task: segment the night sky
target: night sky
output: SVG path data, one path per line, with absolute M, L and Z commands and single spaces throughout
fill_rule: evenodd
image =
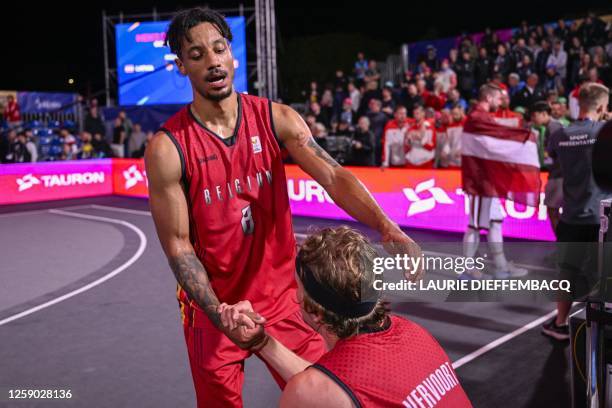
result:
M 11 2 L 18 7 L 11 6 L 13 15 L 2 12 L 2 46 L 4 58 L 4 67 L 0 76 L 0 89 L 51 91 L 78 91 L 84 93 L 98 91 L 104 87 L 104 81 L 101 15 L 103 8 L 111 15 L 122 11 L 126 14 L 150 12 L 154 3 L 160 13 L 204 3 L 184 1 L 149 1 L 129 0 L 121 3 L 90 0 L 77 7 L 69 3 L 49 2 L 39 5 L 25 1 Z M 371 1 L 360 6 L 358 2 L 276 0 L 278 30 L 282 38 L 280 45 L 298 37 L 335 33 L 359 34 L 397 46 L 404 42 L 454 35 L 464 31 L 472 32 L 481 31 L 487 24 L 496 29 L 515 26 L 523 19 L 536 23 L 554 21 L 560 16 L 570 18 L 583 15 L 588 10 L 612 12 L 611 1 L 579 0 L 570 3 L 532 0 L 494 1 L 495 6 L 486 7 L 480 3 L 461 1 L 448 2 L 428 1 L 425 6 L 416 1 L 391 2 Z M 238 0 L 208 1 L 208 6 L 227 8 L 238 5 Z M 74 85 L 68 85 L 68 78 L 74 78 Z M 245 6 L 253 5 L 254 1 L 244 1 Z

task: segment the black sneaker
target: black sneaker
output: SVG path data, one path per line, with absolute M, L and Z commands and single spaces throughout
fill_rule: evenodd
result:
M 557 340 L 563 341 L 569 339 L 569 325 L 556 326 L 556 315 L 552 320 L 542 326 L 542 333 Z

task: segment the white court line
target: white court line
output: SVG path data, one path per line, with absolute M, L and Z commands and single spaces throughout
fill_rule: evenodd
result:
M 524 333 L 529 330 L 542 324 L 557 314 L 556 309 L 547 314 L 499 338 L 493 341 L 457 360 L 452 365 L 454 369 L 456 369 L 466 364 L 488 352 L 499 346 Z
M 70 212 L 61 210 L 53 210 L 46 210 L 51 213 L 67 216 L 117 224 L 122 225 L 134 231 L 138 236 L 140 240 L 139 246 L 136 252 L 130 259 L 120 266 L 102 277 L 80 288 L 41 304 L 11 316 L 0 321 L 0 326 L 29 315 L 75 296 L 91 289 L 103 283 L 117 275 L 126 269 L 138 260 L 142 255 L 147 245 L 147 239 L 143 231 L 131 223 L 121 220 L 112 218 L 102 217 Z
M 111 211 L 120 212 L 138 215 L 142 215 L 151 216 L 151 211 L 135 210 L 118 207 L 93 204 L 88 207 L 92 208 Z M 518 263 L 515 263 L 515 265 L 520 267 L 525 268 L 531 271 L 538 271 L 551 272 L 555 273 L 558 271 L 556 269 L 550 268 L 534 265 Z M 440 252 L 430 251 L 422 251 L 427 255 L 453 257 L 460 257 L 461 255 Z M 294 233 L 295 237 L 299 239 L 304 239 L 309 235 L 301 233 Z M 491 261 L 486 261 L 486 263 L 491 263 Z
M 136 210 L 119 207 L 100 205 L 94 204 L 89 205 L 90 208 L 106 210 L 126 213 L 138 215 L 146 215 L 150 217 L 151 213 L 150 211 L 140 210 Z
M 44 213 L 48 213 L 50 209 L 46 208 L 48 209 L 33 210 L 29 210 L 14 212 L 12 212 L 0 214 L 0 218 L 5 217 L 7 217 L 19 215 L 26 215 Z M 80 205 L 65 207 L 60 207 L 58 208 L 62 210 L 75 209 L 79 209 L 88 208 L 92 206 L 88 204 L 86 205 Z
M 141 245 L 138 252 L 124 265 L 102 278 L 76 291 L 70 293 L 62 297 L 38 306 L 27 311 L 0 321 L 0 326 L 14 320 L 36 311 L 52 305 L 75 295 L 83 292 L 109 279 L 119 273 L 137 260 L 142 254 L 146 245 L 146 238 L 141 230 L 129 223 L 124 221 L 108 218 L 66 212 L 59 210 L 49 210 L 50 212 L 63 214 L 76 217 L 103 220 L 121 224 L 127 226 L 137 232 L 141 239 Z M 452 363 L 454 369 L 458 368 L 527 331 L 545 322 L 556 314 L 555 310 L 503 336 Z M 111 211 L 150 216 L 150 211 L 134 210 L 117 207 L 92 204 L 87 207 Z M 295 233 L 296 238 L 303 239 L 307 237 L 307 234 L 299 233 Z M 458 256 L 451 254 L 444 254 L 447 255 Z

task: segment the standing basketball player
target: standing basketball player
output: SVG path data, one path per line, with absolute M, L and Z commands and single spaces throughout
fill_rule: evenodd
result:
M 325 188 L 334 201 L 356 219 L 380 232 L 384 242 L 400 244 L 403 250 L 416 251 L 419 247 L 408 248 L 412 242 L 382 211 L 361 183 L 349 172 L 338 165 L 313 139 L 307 126 L 298 114 L 290 108 L 258 97 L 237 94 L 233 89 L 234 61 L 230 45 L 232 34 L 223 16 L 211 10 L 194 8 L 179 13 L 169 25 L 167 39 L 181 73 L 189 77 L 193 90 L 193 101 L 167 121 L 148 146 L 145 158 L 149 184 L 151 209 L 161 244 L 179 284 L 178 294 L 189 358 L 199 407 L 241 407 L 244 360 L 259 348 L 265 336 L 247 336 L 244 328 L 231 329 L 223 326 L 217 311 L 220 301 L 231 305 L 246 298 L 267 321 L 266 330 L 281 339 L 288 348 L 309 361 L 316 361 L 325 351 L 323 339 L 302 320 L 296 298 L 296 284 L 294 276 L 295 245 L 284 170 L 279 146 L 282 142 L 295 162 Z M 278 383 L 284 387 L 283 379 L 272 369 Z

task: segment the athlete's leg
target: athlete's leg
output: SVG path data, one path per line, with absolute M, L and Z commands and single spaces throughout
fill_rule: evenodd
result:
M 184 332 L 196 395 L 198 408 L 208 407 L 219 408 L 229 408 L 242 407 L 242 390 L 244 375 L 244 359 L 248 356 L 248 352 L 242 350 L 235 345 L 221 332 L 214 327 L 202 311 L 191 308 L 187 305 L 183 305 L 183 310 L 186 317 L 184 324 Z
M 463 248 L 464 256 L 469 257 L 474 257 L 477 251 L 480 241 L 480 234 L 478 222 L 478 216 L 480 208 L 480 197 L 470 195 L 468 196 L 469 204 L 469 219 L 467 228 L 463 238 Z

